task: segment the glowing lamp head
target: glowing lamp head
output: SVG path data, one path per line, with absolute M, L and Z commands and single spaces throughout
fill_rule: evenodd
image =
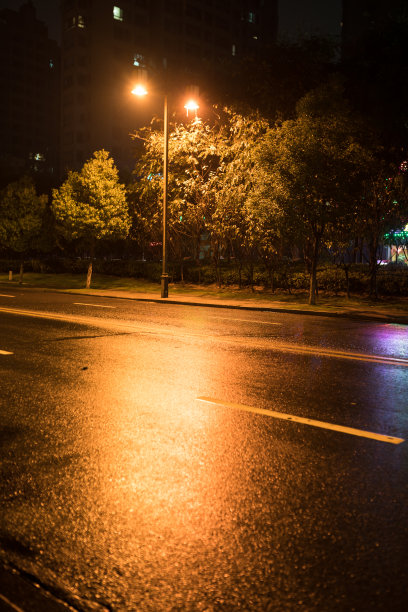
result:
M 199 106 L 195 100 L 191 99 L 184 105 L 184 107 L 187 112 L 187 117 L 190 110 L 196 112 L 199 108 Z
M 148 92 L 144 85 L 140 84 L 139 84 L 135 86 L 131 93 L 134 95 L 141 97 L 145 96 Z

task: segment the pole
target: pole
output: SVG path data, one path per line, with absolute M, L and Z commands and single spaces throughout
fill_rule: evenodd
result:
M 167 220 L 168 206 L 167 200 L 168 182 L 168 109 L 167 94 L 165 94 L 164 99 L 164 159 L 163 182 L 163 236 L 162 243 L 163 249 L 162 264 L 161 287 L 161 298 L 168 298 L 168 267 L 167 263 L 168 247 L 168 224 Z

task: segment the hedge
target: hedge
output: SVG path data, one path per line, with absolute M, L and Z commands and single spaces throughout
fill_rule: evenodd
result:
M 93 272 L 102 274 L 125 277 L 142 278 L 154 282 L 159 282 L 161 274 L 161 263 L 127 259 L 109 260 L 95 259 L 93 263 Z M 90 260 L 58 257 L 50 257 L 45 259 L 27 259 L 24 264 L 25 271 L 45 273 L 62 273 L 85 274 Z M 291 291 L 307 291 L 309 287 L 309 276 L 301 262 L 287 262 L 282 263 L 281 267 L 273 272 L 273 288 Z M 379 295 L 387 296 L 408 296 L 408 266 L 381 266 L 377 273 Z M 317 277 L 319 290 L 336 294 L 346 292 L 346 278 L 344 270 L 340 266 L 326 265 L 318 269 Z M 184 282 L 191 283 L 213 284 L 218 282 L 217 271 L 213 265 L 198 266 L 187 261 L 183 266 Z M 369 273 L 368 266 L 363 264 L 354 264 L 349 267 L 349 285 L 351 293 L 362 294 L 369 292 Z M 239 285 L 239 270 L 236 263 L 221 262 L 219 269 L 222 286 Z M 263 265 L 254 267 L 253 279 L 255 286 L 270 287 L 270 274 Z M 15 273 L 19 272 L 20 260 L 0 259 L 0 272 L 7 273 L 10 269 Z M 180 265 L 169 263 L 169 274 L 171 282 L 180 282 L 181 276 Z M 243 267 L 241 273 L 241 285 L 250 287 L 250 281 L 247 267 Z

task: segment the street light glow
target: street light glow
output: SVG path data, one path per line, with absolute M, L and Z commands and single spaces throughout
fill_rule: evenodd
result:
M 137 84 L 131 92 L 132 94 L 140 97 L 144 96 L 148 94 L 148 92 L 144 85 L 140 84 Z
M 187 101 L 187 102 L 184 106 L 187 112 L 187 117 L 189 112 L 190 111 L 194 111 L 196 112 L 198 110 L 199 106 L 195 100 L 191 99 Z

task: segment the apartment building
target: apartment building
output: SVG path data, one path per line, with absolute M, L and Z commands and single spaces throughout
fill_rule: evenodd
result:
M 110 152 L 120 168 L 130 168 L 132 164 L 130 131 L 149 121 L 153 113 L 160 112 L 160 94 L 142 102 L 130 94 L 132 83 L 149 65 L 149 77 L 159 91 L 164 72 L 167 76 L 166 88 L 177 91 L 181 87 L 195 84 L 204 65 L 224 58 L 257 51 L 268 41 L 275 40 L 277 29 L 277 0 L 208 0 L 204 2 L 195 0 L 61 0 L 62 35 L 61 53 L 62 65 L 61 90 L 61 170 L 79 167 L 97 149 L 104 148 Z
M 31 1 L 27 1 L 18 10 L 4 9 L 0 11 L 0 81 L 1 87 L 0 108 L 0 179 L 3 184 L 27 172 L 37 173 L 50 177 L 58 175 L 59 101 L 59 47 L 55 41 L 50 40 L 46 25 L 37 19 L 35 8 Z

